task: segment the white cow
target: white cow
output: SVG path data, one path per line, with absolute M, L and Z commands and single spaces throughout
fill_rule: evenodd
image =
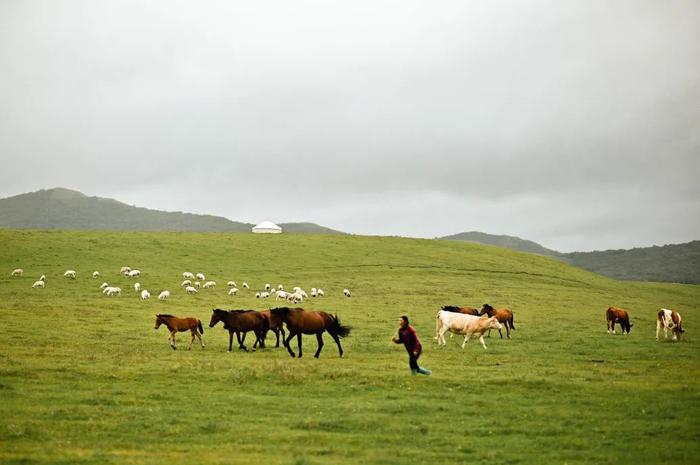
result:
M 196 288 L 191 286 L 187 286 L 185 289 L 186 293 L 191 294 L 197 294 L 198 292 Z
M 71 279 L 75 279 L 76 277 L 76 271 L 74 270 L 68 270 L 64 273 L 64 277 L 70 278 Z
M 663 308 L 659 310 L 657 315 L 656 336 L 656 340 L 658 340 L 660 331 L 663 327 L 664 333 L 664 338 L 668 339 L 668 330 L 672 330 L 672 340 L 675 341 L 679 340 L 685 331 L 682 327 L 682 320 L 681 316 L 678 312 Z
M 502 327 L 495 316 L 490 318 L 484 318 L 477 316 L 451 312 L 440 310 L 436 316 L 436 338 L 438 341 L 438 345 L 446 345 L 444 335 L 448 330 L 453 333 L 458 334 L 464 334 L 465 336 L 462 346 L 463 349 L 470 338 L 474 333 L 479 333 L 479 340 L 482 346 L 486 349 L 486 345 L 483 337 L 485 332 L 491 329 L 501 329 Z
M 41 280 L 37 280 L 39 281 L 34 282 L 32 286 L 34 288 L 44 288 L 45 286 L 45 282 Z
M 144 289 L 144 290 L 141 291 L 141 298 L 142 300 L 146 300 L 150 298 L 150 294 L 149 291 Z
M 22 269 L 14 269 L 11 274 L 11 276 L 22 276 L 24 270 Z
M 136 282 L 134 285 L 134 289 L 137 293 L 141 290 L 141 286 L 139 282 Z
M 161 292 L 158 297 L 159 300 L 165 300 L 170 297 L 170 292 L 167 290 L 165 290 Z

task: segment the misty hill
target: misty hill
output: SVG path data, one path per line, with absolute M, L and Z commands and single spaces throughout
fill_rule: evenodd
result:
M 523 252 L 549 256 L 581 268 L 616 279 L 644 281 L 672 282 L 694 284 L 700 284 L 700 241 L 693 241 L 689 243 L 620 250 L 563 253 L 546 248 L 534 242 L 511 236 L 495 235 L 478 232 L 467 232 L 439 238 L 447 240 L 461 240 L 486 244 Z
M 231 232 L 250 232 L 253 224 L 232 221 L 224 217 L 178 212 L 168 212 L 132 206 L 108 198 L 90 197 L 78 191 L 61 188 L 54 188 L 0 199 L 0 228 L 27 229 L 98 230 L 164 231 Z M 337 231 L 310 223 L 279 224 L 285 232 L 326 233 L 342 234 Z

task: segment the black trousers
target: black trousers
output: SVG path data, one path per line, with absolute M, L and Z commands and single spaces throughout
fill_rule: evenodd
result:
M 414 371 L 418 370 L 419 366 L 417 362 L 418 357 L 416 357 L 412 354 L 409 354 L 409 363 L 410 369 Z

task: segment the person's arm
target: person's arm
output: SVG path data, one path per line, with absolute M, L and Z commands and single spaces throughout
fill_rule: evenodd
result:
M 403 343 L 401 332 L 399 331 L 397 336 L 392 337 L 392 341 L 397 344 L 399 344 Z

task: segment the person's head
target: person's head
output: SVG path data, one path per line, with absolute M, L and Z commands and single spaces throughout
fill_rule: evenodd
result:
M 406 315 L 402 315 L 399 320 L 400 326 L 401 328 L 405 328 L 409 326 L 409 320 L 407 316 Z

